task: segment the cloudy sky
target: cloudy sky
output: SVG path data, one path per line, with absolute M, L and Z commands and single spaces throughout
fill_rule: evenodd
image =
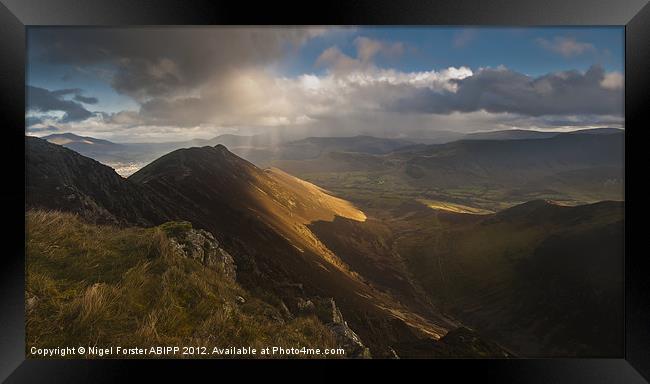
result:
M 624 28 L 426 28 L 368 27 L 250 28 L 213 27 L 207 28 L 113 28 L 29 27 L 28 42 L 26 133 L 37 136 L 66 132 L 124 142 L 153 142 L 208 138 L 224 133 L 247 134 L 265 132 L 286 132 L 314 136 L 366 134 L 393 137 L 431 137 L 438 131 L 468 132 L 515 128 L 521 129 L 566 130 L 590 127 L 623 127 Z

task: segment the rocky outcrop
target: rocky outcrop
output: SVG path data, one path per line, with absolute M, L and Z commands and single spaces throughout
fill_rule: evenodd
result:
M 297 303 L 298 312 L 308 314 L 315 312 L 315 307 L 314 303 L 310 300 L 305 300 L 301 298 L 298 298 Z
M 33 311 L 36 307 L 38 303 L 39 300 L 37 296 L 28 291 L 27 291 L 25 296 L 25 300 L 26 306 L 25 304 L 26 311 L 28 314 Z
M 224 276 L 234 282 L 236 279 L 236 265 L 234 259 L 227 251 L 220 247 L 219 243 L 210 232 L 200 229 L 194 229 L 189 222 L 170 222 L 159 226 L 167 235 L 171 243 L 179 253 L 188 258 L 195 259 L 207 267 L 222 272 Z
M 370 351 L 363 343 L 359 337 L 348 325 L 344 319 L 333 298 L 324 300 L 320 300 L 318 304 L 318 317 L 325 323 L 335 336 L 338 345 L 346 351 L 346 357 L 351 358 L 371 358 Z

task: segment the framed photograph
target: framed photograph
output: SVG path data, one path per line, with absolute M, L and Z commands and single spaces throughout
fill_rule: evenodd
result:
M 626 169 L 636 163 L 628 146 L 644 142 L 639 136 L 648 107 L 650 7 L 646 1 L 498 2 L 367 1 L 293 5 L 220 2 L 144 1 L 2 0 L 0 80 L 4 135 L 6 235 L 2 285 L 0 377 L 8 382 L 111 382 L 129 380 L 134 372 L 187 379 L 187 369 L 249 373 L 252 367 L 286 374 L 297 366 L 341 376 L 334 364 L 345 364 L 363 378 L 361 367 L 398 372 L 415 369 L 456 380 L 557 383 L 645 383 L 650 377 L 650 289 L 646 254 L 630 249 L 630 190 Z M 642 216 L 642 201 L 632 196 L 633 216 Z

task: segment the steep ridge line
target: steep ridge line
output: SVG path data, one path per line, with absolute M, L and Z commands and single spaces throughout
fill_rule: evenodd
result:
M 172 220 L 188 220 L 198 228 L 210 231 L 235 258 L 241 269 L 242 284 L 262 290 L 267 289 L 280 293 L 289 301 L 305 296 L 334 297 L 351 326 L 368 345 L 381 356 L 389 354 L 391 344 L 408 344 L 424 338 L 439 339 L 458 324 L 442 316 L 424 318 L 385 293 L 376 290 L 344 263 L 313 234 L 306 225 L 315 220 L 331 220 L 340 215 L 356 220 L 365 220 L 365 214 L 346 201 L 329 195 L 322 189 L 276 170 L 262 170 L 231 153 L 224 146 L 182 149 L 163 156 L 127 179 L 123 179 L 110 168 L 62 147 L 39 139 L 26 137 L 27 207 L 73 211 L 92 221 L 119 225 L 153 226 Z M 300 286 L 300 292 L 289 292 L 283 287 Z

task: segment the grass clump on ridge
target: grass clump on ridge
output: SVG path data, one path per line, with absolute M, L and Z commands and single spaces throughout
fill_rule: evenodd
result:
M 171 245 L 166 234 L 169 230 L 186 229 L 183 224 L 170 224 L 162 228 L 120 228 L 87 224 L 73 214 L 43 211 L 29 211 L 26 215 L 26 332 L 28 353 L 31 346 L 52 348 L 84 345 L 135 347 L 145 347 L 165 345 L 220 347 L 255 347 L 259 349 L 270 346 L 326 348 L 336 346 L 331 332 L 314 317 L 302 317 L 282 322 L 278 309 L 254 297 L 237 284 L 227 279 L 219 272 L 205 267 L 197 261 L 179 256 Z M 246 298 L 244 305 L 237 302 L 237 295 Z

